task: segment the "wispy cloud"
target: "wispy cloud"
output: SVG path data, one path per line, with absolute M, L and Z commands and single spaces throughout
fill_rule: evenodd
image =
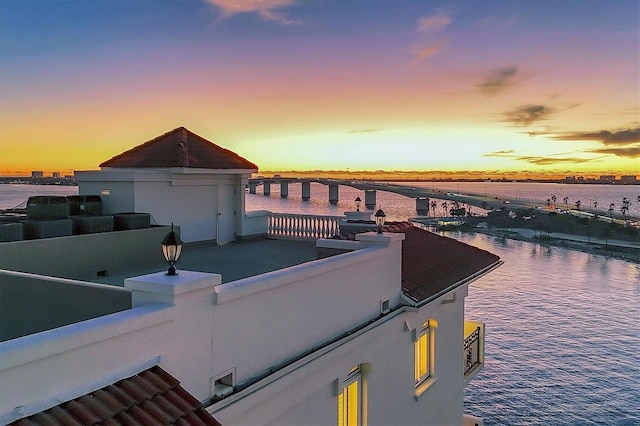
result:
M 596 141 L 601 143 L 604 145 L 625 145 L 640 142 L 640 127 L 635 128 L 624 129 L 613 131 L 606 130 L 592 131 L 581 131 L 564 133 L 552 136 L 555 140 L 576 141 Z
M 512 158 L 519 161 L 523 161 L 534 165 L 543 166 L 563 164 L 579 164 L 593 162 L 599 158 L 564 157 L 550 156 L 529 156 L 515 155 L 513 150 L 508 150 L 506 151 L 498 151 L 482 155 L 485 157 L 495 157 Z
M 618 148 L 607 148 L 595 149 L 588 152 L 596 153 L 615 155 L 615 156 L 625 158 L 640 158 L 640 146 L 634 146 L 636 147 Z
M 516 160 L 524 161 L 530 164 L 544 166 L 548 165 L 567 164 L 580 164 L 592 162 L 599 158 L 587 158 L 573 157 L 557 158 L 553 157 L 531 156 L 519 156 Z
M 436 55 L 447 45 L 444 41 L 440 41 L 423 47 L 415 47 L 409 51 L 414 55 L 416 61 L 421 61 Z
M 419 18 L 417 22 L 417 31 L 421 33 L 431 33 L 439 30 L 449 25 L 452 21 L 451 16 L 444 12 L 440 11 L 433 15 Z
M 499 151 L 495 151 L 491 153 L 487 154 L 483 155 L 487 157 L 510 156 L 515 153 L 515 150 L 501 150 Z
M 205 0 L 209 3 L 217 7 L 221 10 L 221 18 L 226 18 L 236 14 L 245 13 L 257 13 L 260 18 L 266 21 L 271 21 L 283 24 L 296 24 L 300 22 L 289 19 L 287 15 L 278 10 L 295 4 L 295 0 Z
M 524 105 L 504 113 L 504 121 L 510 122 L 516 125 L 525 127 L 537 122 L 548 119 L 556 110 L 553 108 L 543 105 Z
M 452 18 L 450 14 L 441 10 L 432 15 L 421 17 L 417 20 L 417 32 L 423 35 L 423 41 L 416 47 L 411 48 L 410 51 L 413 54 L 416 61 L 422 61 L 436 55 L 441 52 L 446 45 L 445 40 L 435 40 L 431 39 L 432 35 L 437 33 L 444 28 L 451 24 Z
M 491 96 L 496 95 L 511 86 L 514 77 L 518 70 L 516 66 L 507 66 L 509 67 L 504 67 L 493 70 L 483 83 L 477 85 L 482 93 Z
M 379 128 L 368 128 L 366 129 L 353 129 L 348 131 L 347 133 L 352 134 L 369 133 L 382 131 L 385 129 Z

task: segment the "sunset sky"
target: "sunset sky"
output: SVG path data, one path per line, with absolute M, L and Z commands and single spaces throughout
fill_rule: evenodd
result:
M 433 0 L 1 0 L 0 5 L 0 175 L 19 175 L 35 170 L 61 171 L 94 169 L 109 158 L 181 125 L 259 165 L 261 170 L 375 170 L 522 171 L 528 174 L 640 174 L 640 2 L 634 0 L 437 1 Z

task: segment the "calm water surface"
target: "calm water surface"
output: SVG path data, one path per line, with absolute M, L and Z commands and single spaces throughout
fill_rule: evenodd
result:
M 465 408 L 468 413 L 483 417 L 485 425 L 640 425 L 640 265 L 564 249 L 492 237 L 479 234 L 449 233 L 449 236 L 499 255 L 505 263 L 490 274 L 473 283 L 467 298 L 466 317 L 486 323 L 485 368 L 465 390 Z M 246 194 L 246 209 L 321 215 L 342 215 L 344 211 L 353 210 L 355 196 L 364 197 L 362 192 L 349 187 L 340 187 L 340 201 L 336 207 L 328 203 L 328 187 L 312 183 L 312 201 L 301 202 L 300 185 L 289 186 L 289 199 L 280 199 L 277 185 L 272 185 L 272 196 Z M 13 207 L 33 194 L 77 194 L 77 187 L 48 187 L 24 185 L 0 185 L 0 208 Z M 404 220 L 415 215 L 415 201 L 402 196 L 378 191 L 377 200 L 390 220 Z M 627 187 L 624 192 L 611 193 L 613 186 L 590 185 L 593 199 L 632 197 L 638 186 Z M 532 194 L 518 192 L 518 197 L 533 198 L 535 188 L 546 200 L 547 186 L 541 189 L 531 186 Z M 496 193 L 502 190 L 497 186 L 492 191 Z
M 505 263 L 490 274 L 473 283 L 467 298 L 466 317 L 486 322 L 486 364 L 484 369 L 466 389 L 465 406 L 468 412 L 483 417 L 486 425 L 640 425 L 640 265 L 574 251 L 476 234 L 454 233 L 450 236 L 499 255 Z

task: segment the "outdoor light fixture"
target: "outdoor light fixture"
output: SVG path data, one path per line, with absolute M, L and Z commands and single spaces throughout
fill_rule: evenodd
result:
M 385 222 L 386 215 L 382 209 L 378 209 L 375 214 L 375 221 L 378 230 L 377 233 L 380 234 L 382 233 L 382 229 Z
M 170 264 L 168 271 L 165 275 L 173 276 L 178 275 L 176 271 L 175 264 L 179 258 L 181 253 L 182 246 L 182 242 L 174 231 L 172 222 L 171 226 L 171 230 L 164 238 L 162 242 L 162 247 L 163 253 L 165 260 Z
M 360 211 L 359 209 L 361 204 L 361 200 L 359 196 L 355 199 L 356 207 L 356 211 Z

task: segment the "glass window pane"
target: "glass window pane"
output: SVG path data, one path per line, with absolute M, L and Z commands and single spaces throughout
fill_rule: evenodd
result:
M 358 423 L 358 383 L 359 382 L 355 381 L 347 387 L 348 402 L 347 409 L 347 426 L 356 426 Z

